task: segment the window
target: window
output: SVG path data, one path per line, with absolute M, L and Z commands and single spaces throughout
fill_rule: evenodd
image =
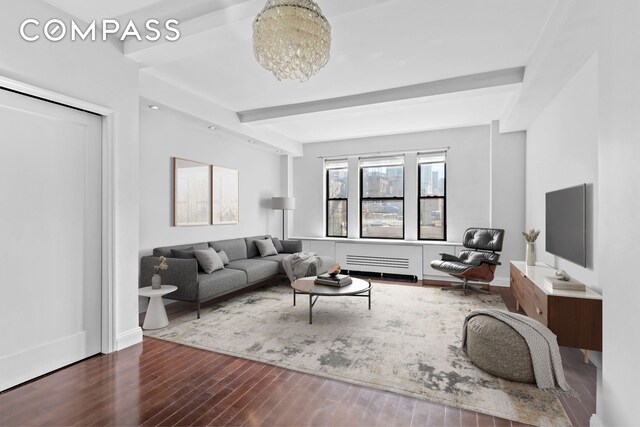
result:
M 446 240 L 446 157 L 445 153 L 431 153 L 418 155 L 419 209 L 418 215 L 419 227 L 419 234 L 418 238 L 422 240 Z
M 360 193 L 361 237 L 370 238 L 404 239 L 404 156 L 397 157 L 375 158 L 360 159 L 360 181 L 361 189 Z
M 341 160 L 325 160 L 326 180 L 326 193 L 327 197 L 326 202 L 326 237 L 347 237 L 348 225 L 348 166 L 346 158 Z

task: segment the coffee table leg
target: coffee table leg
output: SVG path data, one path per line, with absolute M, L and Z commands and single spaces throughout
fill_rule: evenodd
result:
M 310 293 L 309 298 L 309 324 L 312 324 L 312 315 L 313 301 L 313 297 Z
M 368 294 L 368 309 L 371 310 L 371 289 L 369 289 Z
M 293 306 L 296 306 L 296 291 L 297 290 L 293 289 Z

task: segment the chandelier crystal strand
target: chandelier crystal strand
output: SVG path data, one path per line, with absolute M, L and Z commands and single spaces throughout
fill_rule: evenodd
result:
M 265 6 L 253 23 L 253 32 L 254 54 L 258 62 L 279 80 L 288 79 L 306 81 L 328 63 L 330 54 L 331 38 L 331 27 L 316 3 L 311 0 L 268 0 Z

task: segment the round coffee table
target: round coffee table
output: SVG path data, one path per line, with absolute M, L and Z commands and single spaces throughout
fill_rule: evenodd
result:
M 159 329 L 167 326 L 169 323 L 164 305 L 162 300 L 162 296 L 168 294 L 177 290 L 177 286 L 169 285 L 164 285 L 159 289 L 152 289 L 152 287 L 144 287 L 139 289 L 139 295 L 141 296 L 150 298 L 143 325 L 143 329 Z
M 313 317 L 312 312 L 313 307 L 319 296 L 327 296 L 331 297 L 342 296 L 347 296 L 368 297 L 368 309 L 371 310 L 371 292 L 372 284 L 370 280 L 368 281 L 356 278 L 352 278 L 352 283 L 346 286 L 341 287 L 337 287 L 326 285 L 318 285 L 314 283 L 316 276 L 303 278 L 298 279 L 291 284 L 293 291 L 293 305 L 296 306 L 296 294 L 302 294 L 309 295 L 309 324 L 312 324 Z

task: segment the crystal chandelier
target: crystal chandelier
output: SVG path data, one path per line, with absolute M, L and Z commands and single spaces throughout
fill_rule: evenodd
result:
M 303 82 L 307 80 L 325 66 L 329 59 L 331 42 L 331 27 L 316 3 L 311 0 L 268 0 L 265 6 L 253 23 L 253 35 L 254 53 L 257 60 L 263 67 L 272 73 L 278 80 L 291 79 Z

